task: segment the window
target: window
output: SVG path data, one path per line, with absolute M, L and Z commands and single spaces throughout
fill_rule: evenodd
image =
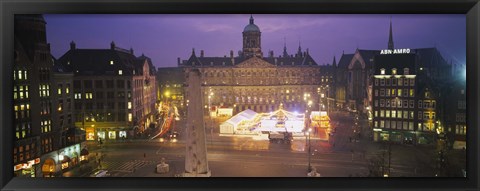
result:
M 112 59 L 110 62 L 110 65 L 114 65 L 114 61 Z
M 385 96 L 385 89 L 381 89 L 380 92 L 380 96 L 383 96 L 381 97 Z
M 131 122 L 132 122 L 133 118 L 132 113 L 128 113 L 128 121 Z
M 75 99 L 83 99 L 81 98 L 82 96 L 81 95 L 83 94 L 80 93 L 75 93 L 74 96 Z
M 378 96 L 378 90 L 375 90 L 375 96 Z
M 107 92 L 107 99 L 114 98 L 114 92 Z
M 101 80 L 95 80 L 95 88 L 103 88 L 103 81 Z
M 385 69 L 383 67 L 381 70 L 380 68 L 380 73 L 381 75 L 385 75 Z
M 394 78 L 392 80 L 392 86 L 396 86 L 397 82 L 397 80 L 398 79 Z
M 375 100 L 374 102 L 374 106 L 377 107 L 378 107 L 378 100 Z
M 413 78 L 411 79 L 410 80 L 410 86 L 414 86 L 415 84 L 415 79 Z
M 103 92 L 96 92 L 96 98 L 99 99 L 103 99 L 104 97 L 104 96 Z
M 403 100 L 403 108 L 408 108 L 408 100 Z
M 403 113 L 403 117 L 404 119 L 408 119 L 408 111 L 404 111 Z M 404 125 L 405 127 L 407 126 L 405 125 Z
M 409 130 L 413 131 L 414 129 L 413 130 L 414 126 L 414 123 L 413 122 L 409 122 Z
M 380 110 L 380 117 L 384 117 L 385 115 L 385 111 L 384 110 Z
M 409 68 L 404 68 L 404 75 L 409 75 Z
M 390 97 L 390 92 L 391 94 L 390 89 L 387 89 L 386 92 L 386 96 L 389 97 Z
M 375 86 L 378 86 L 378 80 L 379 79 L 375 78 Z
M 123 71 L 122 70 L 118 70 L 118 75 L 123 75 Z
M 106 80 L 106 87 L 109 88 L 113 88 L 114 87 L 113 83 L 114 85 L 113 80 Z
M 386 110 L 385 116 L 386 118 L 390 118 L 390 110 Z M 388 101 L 387 102 L 388 104 Z
M 63 85 L 59 84 L 58 85 L 57 91 L 58 95 L 61 95 L 62 93 L 62 86 Z
M 389 86 L 390 86 L 391 82 L 391 79 L 389 77 L 386 82 L 386 85 Z
M 390 122 L 388 119 L 385 123 L 385 128 L 389 129 L 390 127 Z
M 402 118 L 402 113 L 404 113 L 400 110 L 398 111 L 397 112 L 397 118 Z
M 435 103 L 437 103 L 433 100 L 431 103 L 431 107 L 435 109 L 436 105 Z M 463 101 L 463 107 L 464 105 L 463 109 L 465 109 L 465 103 L 467 102 Z
M 397 100 L 393 99 L 391 101 L 391 107 L 395 108 L 396 106 L 396 101 Z
M 380 81 L 380 85 L 383 86 L 385 86 L 385 79 L 382 78 Z
M 400 87 L 403 83 L 403 79 L 402 78 L 398 78 L 398 84 Z
M 383 99 L 381 99 L 380 102 L 380 107 L 384 107 L 385 100 Z
M 409 100 L 409 108 L 414 108 L 414 100 Z
M 127 107 L 128 109 L 132 109 L 132 102 L 128 102 L 128 106 Z
M 414 89 L 410 89 L 409 95 L 411 96 L 409 97 L 414 97 L 415 96 L 414 91 Z
M 398 69 L 394 68 L 392 70 L 392 75 L 397 75 L 397 70 Z
M 390 100 L 388 98 L 386 101 L 386 107 L 390 107 Z
M 93 98 L 93 94 L 89 92 L 87 93 L 85 93 L 85 99 L 92 99 Z
M 419 100 L 418 103 L 418 108 L 422 108 L 422 100 Z
M 385 126 L 385 122 L 386 121 L 382 120 L 380 122 L 380 128 L 384 128 Z

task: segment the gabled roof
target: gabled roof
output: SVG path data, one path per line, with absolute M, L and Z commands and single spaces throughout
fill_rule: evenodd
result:
M 239 113 L 223 123 L 229 123 L 235 126 L 239 124 L 241 122 L 247 120 L 253 120 L 257 115 L 257 113 L 249 109 L 248 109 Z
M 366 64 L 365 68 L 372 68 L 374 63 L 373 60 L 374 56 L 379 55 L 381 51 L 379 50 L 367 50 L 357 49 L 358 52 L 364 60 Z
M 340 68 L 347 69 L 350 62 L 353 58 L 354 54 L 342 54 L 342 55 L 338 63 L 338 68 Z

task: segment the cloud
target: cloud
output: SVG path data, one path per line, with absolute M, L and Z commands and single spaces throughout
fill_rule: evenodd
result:
M 202 32 L 225 32 L 232 31 L 234 28 L 231 26 L 227 24 L 213 24 L 201 22 L 199 23 L 197 23 L 194 25 L 196 29 L 200 30 Z
M 323 19 L 322 20 L 318 19 L 319 20 L 293 20 L 289 21 L 271 22 L 267 22 L 263 24 L 261 24 L 261 31 L 264 32 L 275 32 L 283 30 L 288 30 L 306 28 L 316 26 L 321 26 L 329 22 Z

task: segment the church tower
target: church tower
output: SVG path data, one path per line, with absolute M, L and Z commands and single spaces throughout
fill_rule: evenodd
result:
M 258 26 L 254 24 L 254 20 L 252 15 L 250 18 L 249 24 L 244 28 L 243 35 L 243 56 L 247 58 L 255 56 L 256 57 L 263 57 L 263 54 L 261 50 L 261 34 L 260 30 Z
M 392 33 L 392 23 L 390 19 L 390 28 L 389 35 L 388 48 L 389 50 L 393 50 L 394 49 L 394 45 Z

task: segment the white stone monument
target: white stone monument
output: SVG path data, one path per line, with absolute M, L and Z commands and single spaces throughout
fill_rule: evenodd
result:
M 188 104 L 186 130 L 186 142 L 185 165 L 185 171 L 183 174 L 184 177 L 210 177 L 211 173 L 208 166 L 206 142 L 206 137 L 203 116 L 203 95 L 201 89 L 201 72 L 197 69 L 187 69 L 186 74 L 186 81 L 188 85 L 186 98 L 189 100 Z

